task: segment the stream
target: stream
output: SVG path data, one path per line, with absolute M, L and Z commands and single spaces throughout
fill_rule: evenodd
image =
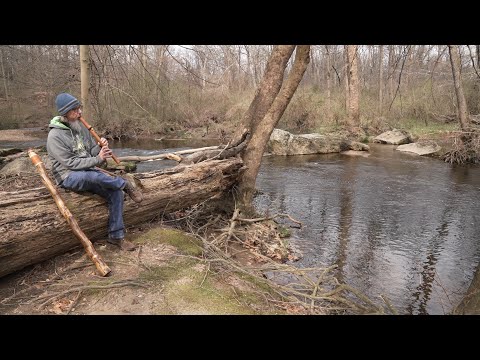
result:
M 453 166 L 436 159 L 399 152 L 391 145 L 369 144 L 371 149 L 369 156 L 352 156 L 341 154 L 328 154 L 293 156 L 264 156 L 257 180 L 258 194 L 253 202 L 260 213 L 286 213 L 305 224 L 301 229 L 292 228 L 291 245 L 302 256 L 294 265 L 301 267 L 324 267 L 336 264 L 335 274 L 340 281 L 348 284 L 380 303 L 380 295 L 387 296 L 400 314 L 447 314 L 460 302 L 471 282 L 480 261 L 480 223 L 478 219 L 480 212 L 480 166 Z M 218 145 L 217 141 L 143 140 L 110 144 L 116 156 L 135 155 L 153 155 L 190 148 Z M 173 166 L 177 163 L 169 160 L 138 163 L 137 172 L 145 172 Z M 0 148 L 16 145 L 0 143 Z M 288 218 L 281 221 L 289 226 Z M 22 143 L 21 148 L 31 145 Z

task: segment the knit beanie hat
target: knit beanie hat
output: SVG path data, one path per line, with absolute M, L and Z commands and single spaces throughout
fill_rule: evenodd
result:
M 67 93 L 61 93 L 56 97 L 55 104 L 56 104 L 58 113 L 62 116 L 63 116 L 69 111 L 80 106 L 81 106 L 81 104 L 76 98 L 71 95 Z

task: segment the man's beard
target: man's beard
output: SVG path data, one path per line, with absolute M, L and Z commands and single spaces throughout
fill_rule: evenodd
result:
M 83 125 L 77 120 L 73 120 L 75 121 L 68 121 L 68 126 L 74 131 L 78 133 L 81 132 L 82 127 Z

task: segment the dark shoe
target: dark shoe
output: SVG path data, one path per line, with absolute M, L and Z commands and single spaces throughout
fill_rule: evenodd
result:
M 140 203 L 143 199 L 143 195 L 140 190 L 136 189 L 129 179 L 127 178 L 123 178 L 127 181 L 123 190 L 127 193 L 132 200 L 138 203 Z
M 132 251 L 136 249 L 137 247 L 138 246 L 125 239 L 108 239 L 107 242 L 114 245 L 118 246 L 121 250 L 128 251 Z

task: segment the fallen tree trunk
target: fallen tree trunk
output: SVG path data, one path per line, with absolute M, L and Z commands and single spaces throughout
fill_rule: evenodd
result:
M 58 210 L 47 189 L 42 187 L 14 192 L 0 192 L 0 277 L 63 253 L 77 246 L 78 242 L 67 223 Z M 243 164 L 239 157 L 222 160 L 214 160 L 202 162 L 194 165 L 180 166 L 163 171 L 134 174 L 141 180 L 144 196 L 143 203 L 137 204 L 129 199 L 125 202 L 124 217 L 125 225 L 130 226 L 140 224 L 170 212 L 186 208 L 192 205 L 220 196 L 231 188 L 236 182 Z M 92 242 L 107 237 L 108 210 L 105 201 L 97 195 L 83 195 L 59 189 L 64 202 L 77 220 L 81 228 Z

